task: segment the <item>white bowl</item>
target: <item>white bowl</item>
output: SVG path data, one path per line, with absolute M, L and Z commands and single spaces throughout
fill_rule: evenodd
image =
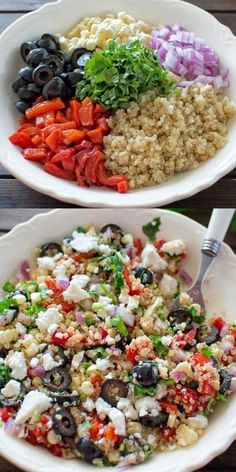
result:
M 117 210 L 115 219 L 113 210 L 101 210 L 94 212 L 94 210 L 57 210 L 36 216 L 26 223 L 19 225 L 7 235 L 0 238 L 0 252 L 1 256 L 0 275 L 0 284 L 9 277 L 14 276 L 20 263 L 31 256 L 32 261 L 35 246 L 52 240 L 60 241 L 64 235 L 69 235 L 72 230 L 79 225 L 85 225 L 93 223 L 98 226 L 113 222 L 119 225 L 136 236 L 145 239 L 142 230 L 142 225 L 150 221 L 157 216 L 161 217 L 160 237 L 165 239 L 182 238 L 186 243 L 190 254 L 185 263 L 185 268 L 194 277 L 197 269 L 201 244 L 205 231 L 204 227 L 190 219 L 170 211 L 156 209 L 158 210 Z M 236 396 L 232 396 L 229 402 L 219 407 L 211 419 L 209 427 L 196 444 L 190 447 L 171 452 L 159 453 L 154 456 L 147 462 L 139 466 L 139 471 L 151 472 L 155 470 L 162 472 L 189 472 L 200 468 L 226 449 L 236 437 Z M 236 294 L 235 290 L 236 282 L 236 257 L 228 246 L 223 245 L 216 261 L 204 287 L 204 295 L 206 302 L 208 315 L 221 315 L 230 320 L 235 316 Z M 7 459 L 28 472 L 42 472 L 56 470 L 60 472 L 75 472 L 79 469 L 83 472 L 91 472 L 91 466 L 78 460 L 67 461 L 55 457 L 45 450 L 39 447 L 34 447 L 22 440 L 11 438 L 0 427 L 0 453 Z M 101 470 L 109 472 L 112 468 L 104 468 Z
M 37 164 L 24 160 L 19 150 L 8 141 L 8 137 L 16 130 L 17 125 L 16 114 L 13 104 L 16 99 L 11 89 L 10 85 L 15 79 L 17 71 L 22 64 L 19 55 L 19 46 L 23 41 L 39 37 L 43 32 L 67 32 L 81 17 L 98 15 L 108 12 L 117 12 L 123 10 L 154 25 L 159 23 L 170 24 L 177 22 L 204 38 L 210 46 L 215 49 L 225 66 L 230 69 L 230 97 L 236 102 L 236 63 L 233 59 L 236 55 L 236 39 L 228 28 L 219 23 L 215 18 L 208 13 L 188 3 L 178 0 L 111 0 L 92 0 L 85 2 L 74 0 L 61 0 L 53 4 L 48 4 L 36 11 L 22 17 L 9 27 L 2 35 L 0 39 L 1 60 L 0 71 L 0 88 L 1 104 L 0 127 L 1 131 L 0 152 L 0 162 L 16 177 L 29 186 L 38 191 L 60 200 L 79 205 L 98 207 L 136 207 L 161 206 L 190 196 L 210 186 L 233 169 L 236 164 L 236 120 L 230 125 L 229 142 L 222 150 L 218 151 L 215 157 L 203 163 L 198 169 L 179 174 L 164 184 L 148 188 L 132 191 L 125 195 L 103 188 L 80 188 L 74 183 L 59 179 L 48 174 Z

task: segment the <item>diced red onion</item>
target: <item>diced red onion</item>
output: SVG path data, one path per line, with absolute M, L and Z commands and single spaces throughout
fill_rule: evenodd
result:
M 185 360 L 187 356 L 187 353 L 184 351 L 180 349 L 175 349 L 171 355 L 171 360 L 177 363 L 178 363 Z
M 45 374 L 45 369 L 40 365 L 39 365 L 33 369 L 32 370 L 33 375 L 40 377 L 43 377 Z
M 10 323 L 12 320 L 14 316 L 15 312 L 14 310 L 9 309 L 5 315 L 1 315 L 0 318 L 0 327 L 2 327 Z
M 221 338 L 222 338 L 228 334 L 229 330 L 228 326 L 225 324 L 220 331 L 220 333 L 219 333 Z
M 171 375 L 171 379 L 172 378 L 177 382 L 184 380 L 187 378 L 187 374 L 185 372 L 177 371 L 172 371 Z
M 130 244 L 126 246 L 125 251 L 126 249 L 126 253 L 131 259 L 133 255 L 133 249 L 134 249 L 133 245 Z
M 85 318 L 84 313 L 80 312 L 77 312 L 76 315 L 76 321 L 80 324 L 84 324 L 85 322 Z
M 15 421 L 13 418 L 9 418 L 6 423 L 5 422 L 4 429 L 5 433 L 11 436 L 18 437 L 23 428 L 23 426 L 21 425 L 17 425 L 16 426 Z
M 168 25 L 152 31 L 152 40 L 151 47 L 156 51 L 159 61 L 164 68 L 183 78 L 183 80 L 177 85 L 180 87 L 188 87 L 195 83 L 210 84 L 217 88 L 227 88 L 229 84 L 228 76 L 230 71 L 221 65 L 219 59 L 214 50 L 207 45 L 203 39 L 196 36 L 195 33 L 188 31 L 176 24 L 172 28 Z
M 117 307 L 114 305 L 113 305 L 110 307 L 109 308 L 108 312 L 110 316 L 114 316 L 116 312 Z
M 59 289 L 66 290 L 68 288 L 69 284 L 69 278 L 67 277 L 59 279 L 56 282 L 57 288 Z
M 17 273 L 16 278 L 20 280 L 21 279 L 28 281 L 30 279 L 30 275 L 29 270 L 30 269 L 29 262 L 30 261 L 26 260 L 21 264 L 19 272 Z
M 184 270 L 180 270 L 178 274 L 181 278 L 183 278 L 185 282 L 188 286 L 192 283 L 193 279 L 192 278 L 188 272 Z
M 224 352 L 228 352 L 232 350 L 234 347 L 235 346 L 231 343 L 227 341 L 222 341 L 222 348 Z
M 21 311 L 18 315 L 16 320 L 27 326 L 31 324 L 32 320 L 33 319 L 29 316 L 27 316 L 22 312 Z
M 111 346 L 111 347 L 107 349 L 108 353 L 110 353 L 115 356 L 118 357 L 121 355 L 121 350 L 118 348 L 114 346 Z

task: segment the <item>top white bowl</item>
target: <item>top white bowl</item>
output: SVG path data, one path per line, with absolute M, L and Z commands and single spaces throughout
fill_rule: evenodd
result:
M 53 4 L 48 4 L 36 11 L 22 17 L 9 27 L 5 31 L 0 38 L 1 62 L 0 69 L 0 88 L 1 104 L 0 127 L 1 132 L 0 151 L 0 162 L 16 177 L 29 186 L 38 191 L 60 200 L 79 205 L 98 207 L 136 207 L 161 206 L 190 196 L 210 186 L 233 169 L 236 164 L 236 120 L 232 121 L 229 133 L 229 142 L 222 150 L 218 151 L 215 157 L 203 163 L 198 169 L 179 174 L 164 184 L 153 187 L 136 190 L 124 195 L 104 188 L 80 188 L 75 183 L 62 180 L 47 174 L 38 164 L 24 160 L 19 150 L 8 141 L 8 136 L 14 132 L 17 126 L 16 112 L 13 105 L 15 98 L 10 85 L 15 79 L 17 71 L 22 64 L 19 54 L 19 46 L 24 41 L 39 37 L 44 32 L 60 33 L 67 32 L 81 17 L 100 15 L 110 11 L 116 13 L 122 10 L 153 25 L 160 23 L 167 24 L 178 23 L 202 37 L 215 49 L 225 66 L 230 69 L 230 84 L 229 95 L 236 102 L 236 63 L 234 59 L 236 55 L 236 39 L 228 28 L 219 23 L 215 18 L 206 12 L 188 3 L 178 0 L 92 0 L 85 2 L 74 0 L 60 0 Z
M 185 261 L 185 269 L 194 277 L 197 271 L 201 244 L 205 233 L 205 228 L 192 220 L 176 213 L 164 210 L 117 210 L 114 218 L 114 210 L 76 210 L 59 210 L 36 216 L 28 222 L 18 226 L 6 236 L 0 238 L 0 252 L 1 256 L 0 275 L 0 288 L 5 280 L 15 275 L 19 266 L 23 260 L 28 258 L 32 260 L 35 246 L 51 241 L 59 241 L 79 225 L 86 225 L 93 224 L 98 228 L 108 223 L 115 223 L 121 226 L 125 230 L 144 240 L 146 239 L 142 231 L 142 226 L 158 216 L 162 219 L 158 237 L 166 239 L 180 238 L 184 240 L 188 248 L 189 256 Z M 137 470 L 141 472 L 188 472 L 199 469 L 216 456 L 225 450 L 236 437 L 236 393 L 227 403 L 223 403 L 211 417 L 209 426 L 203 436 L 193 446 L 169 452 L 158 453 L 148 461 L 138 466 Z M 236 291 L 236 257 L 228 246 L 223 244 L 219 254 L 204 285 L 204 295 L 208 316 L 220 315 L 229 320 L 235 321 Z M 48 451 L 40 447 L 33 447 L 24 441 L 7 436 L 0 427 L 0 454 L 24 470 L 31 472 L 50 472 L 55 470 L 59 472 L 91 472 L 91 465 L 78 460 L 64 460 L 51 455 Z M 111 468 L 104 467 L 101 472 L 112 472 Z

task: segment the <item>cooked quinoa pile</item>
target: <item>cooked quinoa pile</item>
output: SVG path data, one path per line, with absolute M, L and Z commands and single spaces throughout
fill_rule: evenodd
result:
M 189 275 L 182 269 L 189 252 L 185 242 L 179 239 L 168 241 L 155 237 L 161 220 L 157 219 L 143 226 L 143 230 L 151 241 L 144 241 L 124 232 L 117 224 L 109 224 L 97 231 L 93 227 L 76 229 L 60 243 L 50 242 L 36 249 L 37 267 L 31 270 L 25 260 L 18 274 L 18 281 L 8 280 L 3 285 L 4 295 L 0 301 L 0 417 L 6 433 L 24 439 L 34 445 L 44 446 L 54 455 L 66 458 L 80 458 L 97 466 L 138 464 L 156 452 L 191 445 L 201 437 L 208 424 L 208 417 L 218 401 L 226 400 L 230 392 L 236 391 L 236 330 L 215 312 L 215 317 L 207 322 L 200 307 L 184 292 Z M 180 306 L 172 309 L 173 300 L 180 294 Z
M 236 110 L 230 99 L 219 90 L 210 85 L 197 84 L 189 88 L 184 89 L 178 94 L 173 94 L 166 97 L 155 97 L 154 92 L 149 92 L 144 95 L 139 103 L 132 103 L 127 111 L 119 109 L 108 121 L 112 131 L 104 140 L 105 145 L 106 167 L 112 174 L 123 173 L 129 178 L 129 186 L 133 189 L 163 183 L 178 173 L 188 170 L 197 168 L 202 162 L 214 156 L 217 150 L 223 147 L 227 142 L 227 131 L 229 119 L 234 116 Z

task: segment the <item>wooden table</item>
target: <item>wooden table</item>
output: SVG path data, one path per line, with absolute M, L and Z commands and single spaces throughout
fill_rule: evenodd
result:
M 71 205 L 56 200 L 32 190 L 16 179 L 0 166 L 0 208 L 36 208 L 71 207 Z M 236 194 L 236 169 L 220 180 L 214 185 L 208 189 L 199 193 L 191 198 L 184 200 L 178 203 L 179 206 L 199 206 L 204 207 L 206 202 L 214 207 L 230 207 L 235 206 Z M 22 15 L 31 10 L 37 8 L 41 5 L 47 3 L 48 0 L 0 0 L 0 32 L 11 23 Z M 208 10 L 220 21 L 230 27 L 235 34 L 236 32 L 236 0 L 189 0 L 190 2 Z
M 8 232 L 16 224 L 27 220 L 35 214 L 45 212 L 44 209 L 33 210 L 33 209 L 4 209 L 0 211 L 0 236 Z M 236 441 L 227 451 L 198 472 L 236 472 Z M 207 226 L 211 212 L 211 210 L 206 208 L 204 209 L 190 209 L 184 214 L 194 219 Z M 18 468 L 8 462 L 4 459 L 0 457 L 0 472 L 21 472 Z M 236 252 L 236 235 L 231 231 L 229 231 L 226 238 L 227 243 L 230 244 L 234 251 Z M 52 472 L 48 470 L 44 472 Z

